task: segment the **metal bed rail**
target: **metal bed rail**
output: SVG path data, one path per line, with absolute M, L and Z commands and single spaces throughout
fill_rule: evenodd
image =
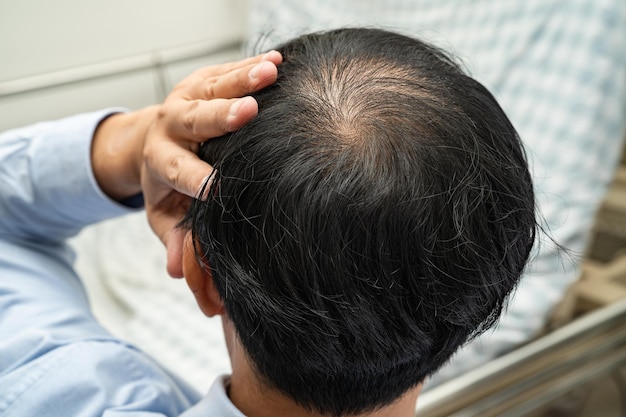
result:
M 535 411 L 568 392 L 610 373 L 626 363 L 626 299 L 592 312 L 528 344 L 477 369 L 443 384 L 420 396 L 415 414 L 420 417 L 444 417 L 499 416 L 514 417 L 523 416 Z
M 124 58 L 47 73 L 38 75 L 0 82 L 0 98 L 12 96 L 55 87 L 103 78 L 115 76 L 138 71 L 158 69 L 168 65 L 194 59 L 213 56 L 241 48 L 242 41 L 239 37 L 223 41 L 205 41 L 168 48 Z

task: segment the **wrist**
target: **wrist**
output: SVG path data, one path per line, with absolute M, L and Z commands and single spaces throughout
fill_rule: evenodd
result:
M 117 201 L 121 201 L 141 192 L 140 175 L 143 158 L 143 147 L 146 134 L 156 115 L 159 106 L 151 106 L 134 112 L 113 114 L 100 122 L 94 134 L 91 150 L 92 169 L 99 186 L 109 197 Z

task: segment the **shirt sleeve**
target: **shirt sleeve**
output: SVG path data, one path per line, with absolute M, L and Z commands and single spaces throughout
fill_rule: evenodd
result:
M 90 161 L 90 147 L 93 134 L 99 122 L 117 110 L 110 110 L 80 115 L 54 122 L 47 122 L 0 134 L 0 415 L 9 417 L 33 415 L 87 417 L 109 415 L 122 416 L 177 416 L 199 399 L 195 392 L 136 348 L 110 335 L 93 317 L 84 288 L 73 267 L 73 253 L 65 242 L 66 238 L 76 233 L 85 225 L 132 211 L 128 208 L 111 200 L 99 189 L 93 176 Z
M 0 134 L 0 188 L 2 195 L 0 202 L 0 239 L 60 242 L 80 231 L 86 225 L 129 212 L 129 208 L 110 199 L 100 190 L 93 175 L 90 155 L 92 136 L 100 121 L 113 113 L 123 111 L 122 109 L 110 109 L 102 111 L 78 115 L 57 121 L 40 123 Z

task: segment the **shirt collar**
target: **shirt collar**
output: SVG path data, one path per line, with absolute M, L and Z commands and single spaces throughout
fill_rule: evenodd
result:
M 230 400 L 227 394 L 227 387 L 230 382 L 230 376 L 226 375 L 222 375 L 216 379 L 206 396 L 196 404 L 181 415 L 180 417 L 205 417 L 209 416 L 232 417 L 247 417 L 240 412 Z

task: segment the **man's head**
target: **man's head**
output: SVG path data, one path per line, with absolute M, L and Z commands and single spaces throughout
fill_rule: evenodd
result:
M 199 155 L 217 168 L 206 202 L 194 201 L 186 222 L 223 305 L 260 380 L 303 406 L 329 415 L 354 414 L 388 405 L 444 364 L 461 345 L 493 324 L 523 270 L 534 241 L 536 227 L 533 188 L 519 137 L 493 97 L 482 85 L 467 76 L 443 53 L 417 40 L 379 30 L 348 29 L 303 36 L 278 48 L 284 57 L 276 84 L 256 94 L 260 114 L 240 131 L 204 143 Z

